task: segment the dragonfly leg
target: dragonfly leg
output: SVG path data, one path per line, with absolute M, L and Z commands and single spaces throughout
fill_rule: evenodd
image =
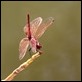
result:
M 30 58 L 32 56 L 31 52 L 31 48 L 29 48 L 29 50 Z
M 35 50 L 40 53 L 41 55 L 42 53 L 43 52 L 39 49 Z

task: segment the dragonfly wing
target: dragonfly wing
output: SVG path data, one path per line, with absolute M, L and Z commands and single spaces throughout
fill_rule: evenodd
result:
M 25 56 L 27 49 L 29 45 L 29 41 L 28 38 L 23 38 L 20 43 L 19 46 L 19 58 L 20 60 Z
M 51 17 L 50 17 L 44 21 L 39 27 L 36 32 L 35 37 L 36 39 L 41 37 L 45 31 L 54 21 L 55 20 Z
M 24 33 L 28 36 L 28 25 L 25 25 L 24 29 Z
M 36 32 L 36 31 L 40 25 L 42 21 L 42 19 L 43 18 L 39 17 L 35 19 L 30 23 L 30 30 L 32 35 L 34 36 Z M 26 33 L 27 35 L 28 37 L 28 32 L 29 34 L 28 29 L 28 24 L 26 24 L 24 28 L 25 35 Z
M 30 23 L 31 27 L 31 32 L 33 36 L 34 36 L 38 28 L 42 22 L 42 18 L 40 17 L 39 17 L 35 19 Z

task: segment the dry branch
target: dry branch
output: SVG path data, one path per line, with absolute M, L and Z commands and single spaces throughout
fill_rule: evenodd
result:
M 7 76 L 4 80 L 1 81 L 9 81 L 13 80 L 15 76 L 16 76 L 27 67 L 36 59 L 42 54 L 38 52 L 37 53 L 32 56 L 32 57 L 22 64 L 17 68 L 9 75 L 8 74 L 8 78 Z

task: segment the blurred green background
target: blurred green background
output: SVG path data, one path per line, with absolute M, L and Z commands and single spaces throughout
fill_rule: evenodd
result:
M 7 77 L 11 72 L 30 57 L 27 52 L 26 56 L 20 61 L 18 57 L 19 57 L 19 50 L 18 52 L 19 44 L 20 40 L 25 37 L 25 35 L 23 31 L 23 27 L 25 26 L 26 22 L 26 17 L 27 13 L 30 13 L 31 20 L 32 20 L 40 16 L 44 20 L 49 17 L 53 17 L 55 20 L 55 22 L 47 30 L 44 34 L 39 40 L 40 43 L 42 44 L 43 48 L 42 47 L 43 54 L 34 62 L 26 69 L 16 76 L 13 80 L 14 81 L 47 81 L 53 80 L 51 81 L 64 81 L 75 80 L 73 81 L 81 80 L 81 2 L 79 1 L 37 1 L 2 1 L 1 4 L 1 79 L 3 79 Z

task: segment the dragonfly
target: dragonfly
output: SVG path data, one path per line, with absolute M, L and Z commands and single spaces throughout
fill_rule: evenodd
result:
M 30 50 L 34 53 L 39 52 L 42 47 L 42 46 L 39 42 L 38 40 L 44 33 L 49 26 L 54 22 L 54 18 L 52 17 L 47 18 L 44 22 L 42 18 L 43 17 L 38 17 L 32 21 L 30 23 L 30 17 L 28 13 L 27 16 L 27 21 L 25 26 L 24 27 L 24 32 L 26 36 L 26 37 L 21 40 L 19 44 L 19 58 L 20 60 L 24 58 L 22 57 L 24 57 L 29 46 L 30 46 Z

